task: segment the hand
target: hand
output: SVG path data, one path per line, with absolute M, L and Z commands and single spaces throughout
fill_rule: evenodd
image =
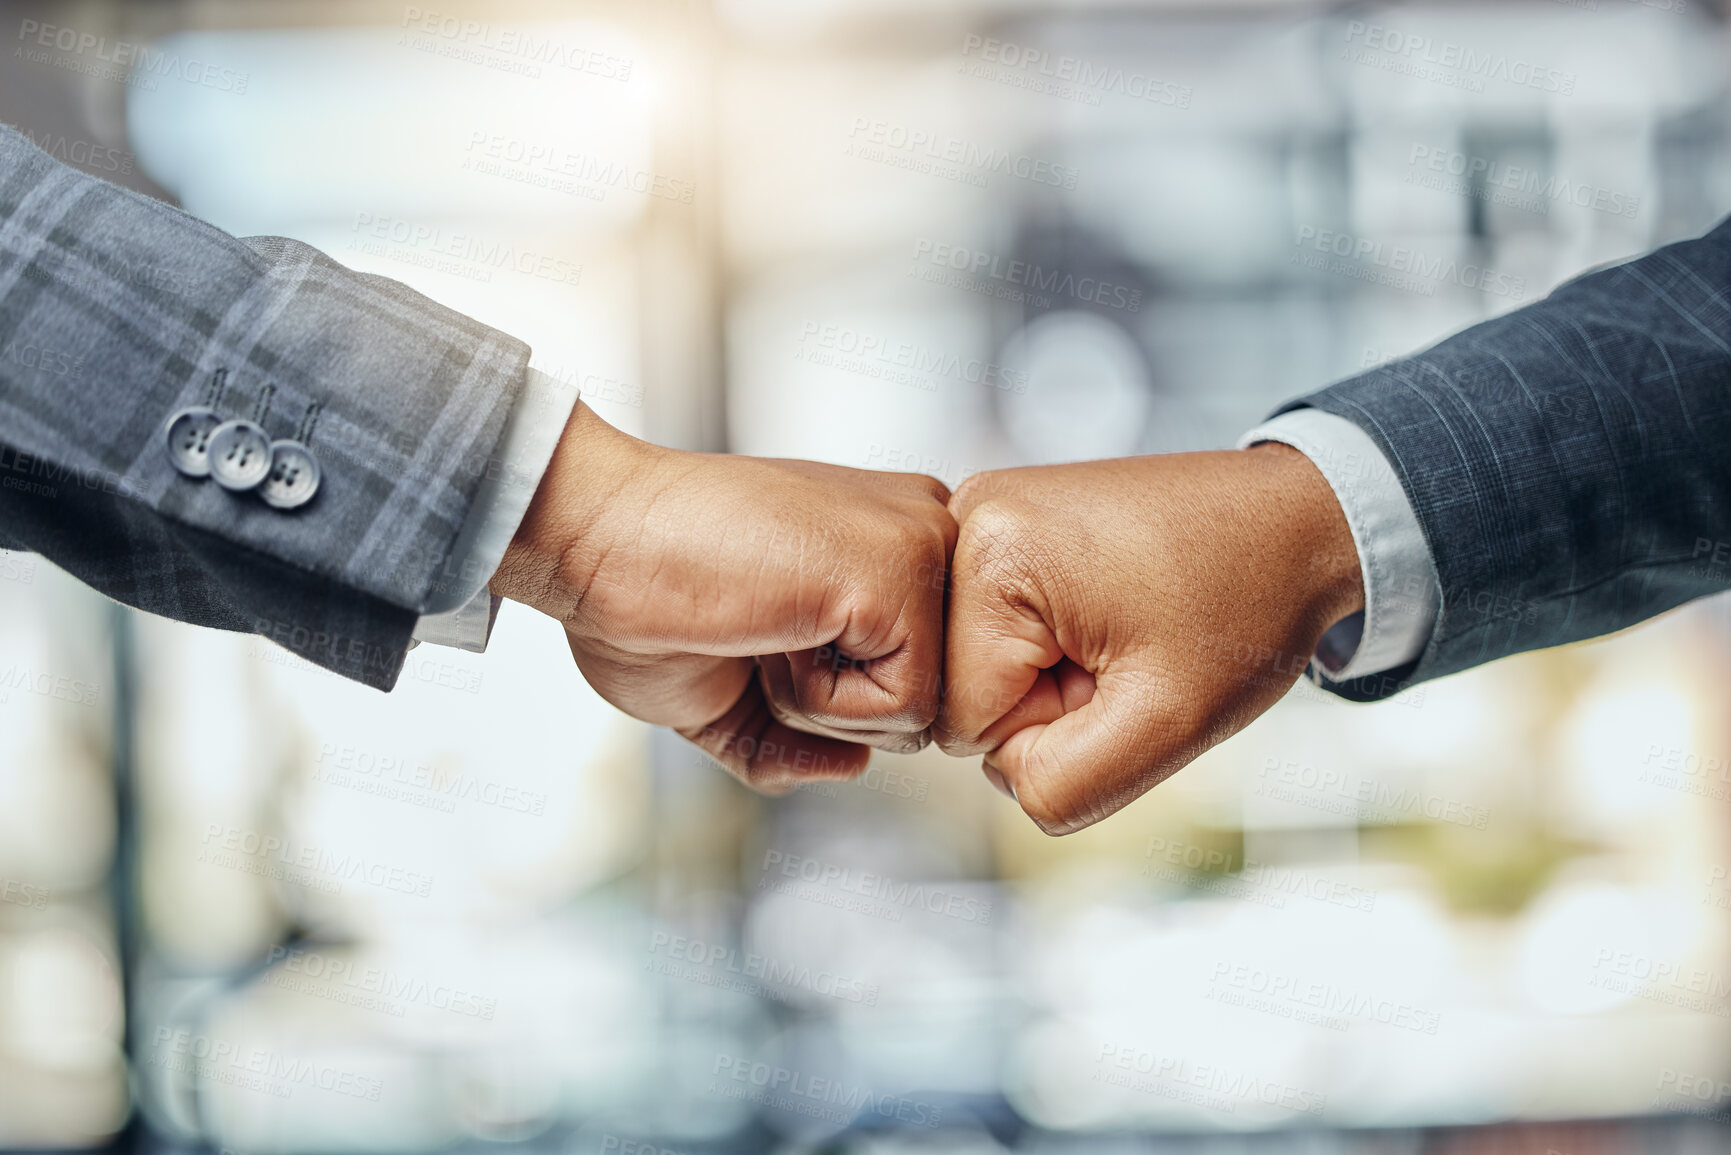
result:
M 777 794 L 807 780 L 852 778 L 865 769 L 871 745 L 909 753 L 924 746 L 939 705 L 946 565 L 957 535 L 943 484 L 922 476 L 868 472 L 827 465 L 672 451 L 622 435 L 579 403 L 492 586 L 494 592 L 540 609 L 563 622 L 577 666 L 599 694 L 639 719 L 676 728 L 753 788 Z
M 1303 454 L 1272 442 L 1245 451 L 1158 456 L 986 473 L 968 479 L 949 503 L 962 528 L 954 556 L 944 704 L 936 732 L 941 747 L 952 754 L 986 753 L 985 770 L 1045 832 L 1057 835 L 1079 830 L 1118 810 L 1257 717 L 1291 688 L 1328 626 L 1364 607 L 1359 561 L 1346 520 L 1327 482 Z

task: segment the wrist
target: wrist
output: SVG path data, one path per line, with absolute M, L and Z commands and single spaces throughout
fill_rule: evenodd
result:
M 1366 608 L 1362 565 L 1347 517 L 1330 483 L 1305 453 L 1279 442 L 1263 442 L 1240 451 L 1253 458 L 1260 481 L 1260 515 L 1266 525 L 1276 527 L 1281 551 L 1287 561 L 1288 579 L 1308 630 L 1318 638 L 1337 622 Z
M 520 602 L 563 621 L 570 619 L 587 596 L 601 562 L 616 544 L 608 515 L 629 501 L 653 468 L 659 449 L 611 427 L 580 401 L 575 406 L 522 521 L 489 585 L 493 594 Z

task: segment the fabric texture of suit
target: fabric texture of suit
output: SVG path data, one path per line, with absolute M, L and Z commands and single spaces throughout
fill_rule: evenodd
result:
M 1352 421 L 1369 433 L 1391 462 L 1417 514 L 1430 549 L 1442 602 L 1430 642 L 1417 660 L 1388 673 L 1329 686 L 1348 698 L 1376 701 L 1413 684 L 1512 654 L 1610 633 L 1698 597 L 1731 587 L 1731 272 L 1730 220 L 1706 235 L 1573 280 L 1542 301 L 1472 328 L 1429 350 L 1299 399 L 1285 408 L 1312 406 Z
M 59 164 L 12 130 L 0 126 L 0 544 L 38 552 L 116 600 L 174 619 L 269 637 L 312 663 L 383 690 L 397 680 L 417 618 L 439 595 L 443 570 L 524 381 L 529 351 L 521 342 L 431 301 L 395 281 L 348 270 L 306 245 L 280 238 L 236 239 L 181 212 Z M 165 424 L 176 411 L 204 402 L 218 370 L 227 370 L 221 413 L 260 421 L 272 438 L 290 438 L 307 428 L 324 475 L 318 495 L 305 507 L 287 512 L 177 472 L 165 451 Z

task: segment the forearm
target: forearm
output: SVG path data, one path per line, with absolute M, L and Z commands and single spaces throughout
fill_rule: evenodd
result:
M 1269 547 L 1283 555 L 1278 578 L 1290 594 L 1293 615 L 1304 623 L 1303 636 L 1316 635 L 1302 652 L 1307 657 L 1325 632 L 1337 623 L 1366 609 L 1366 593 L 1360 556 L 1349 521 L 1336 494 L 1322 470 L 1304 453 L 1284 443 L 1264 442 L 1241 451 L 1253 464 L 1240 481 L 1251 517 L 1273 530 L 1282 545 Z
M 1721 450 L 1731 437 L 1731 358 L 1722 295 L 1731 285 L 1731 226 L 1576 281 L 1541 302 L 1469 330 L 1427 352 L 1298 401 L 1355 421 L 1378 443 L 1405 486 L 1434 555 L 1442 605 L 1432 638 L 1422 657 L 1392 678 L 1344 688 L 1357 697 L 1381 697 L 1401 686 L 1515 653 L 1609 633 L 1731 584 L 1731 567 L 1714 562 L 1715 543 L 1731 541 L 1731 459 Z
M 525 386 L 512 408 L 496 453 L 471 504 L 470 512 L 442 569 L 433 597 L 414 629 L 415 640 L 485 653 L 500 599 L 487 588 L 526 516 L 527 510 L 578 402 L 577 387 L 530 368 Z
M 1373 440 L 1354 423 L 1315 408 L 1285 412 L 1246 434 L 1239 444 L 1245 446 L 1272 441 L 1292 446 L 1307 457 L 1327 481 L 1350 528 L 1362 580 L 1364 609 L 1331 626 L 1316 650 L 1315 665 L 1326 687 L 1381 674 L 1384 686 L 1398 683 L 1388 672 L 1410 666 L 1426 648 L 1434 630 L 1439 598 L 1431 552 L 1412 506 L 1391 465 Z
M 172 208 L 59 165 L 12 131 L 0 128 L 0 302 L 11 323 L 0 367 L 0 427 L 11 473 L 27 461 L 33 489 L 13 488 L 3 509 L 7 537 L 52 559 L 117 600 L 194 623 L 247 630 L 280 639 L 304 657 L 376 686 L 390 686 L 416 616 L 428 607 L 524 378 L 526 346 L 383 278 L 354 273 L 304 245 L 276 238 L 237 239 Z M 296 442 L 318 466 L 318 486 L 280 503 L 274 472 L 221 479 L 191 468 L 165 433 L 173 417 L 197 407 L 215 422 L 250 422 L 264 458 L 276 454 L 275 442 Z M 334 652 L 379 654 L 363 669 Z
M 654 470 L 659 455 L 654 447 L 616 430 L 580 401 L 573 406 L 528 506 L 489 584 L 493 594 L 528 605 L 563 622 L 575 620 L 602 559 L 622 542 L 603 540 L 602 513 Z

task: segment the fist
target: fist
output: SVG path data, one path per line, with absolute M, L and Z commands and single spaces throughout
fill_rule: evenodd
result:
M 1329 484 L 1301 453 L 1268 443 L 1244 451 L 1147 457 L 984 473 L 966 481 L 948 505 L 961 527 L 953 561 L 945 692 L 936 738 L 950 754 L 984 754 L 985 772 L 1047 833 L 1058 835 L 1085 828 L 1121 808 L 1254 719 L 1290 689 L 1327 627 L 1364 606 L 1360 571 L 1349 528 Z
M 870 747 L 915 751 L 927 743 L 940 700 L 946 570 L 956 533 L 944 485 L 924 476 L 867 472 L 830 465 L 672 451 L 626 437 L 579 405 L 494 585 L 495 591 L 533 604 L 563 622 L 577 666 L 598 693 L 637 718 L 676 729 L 756 790 L 779 794 L 806 780 L 851 778 L 865 769 Z

